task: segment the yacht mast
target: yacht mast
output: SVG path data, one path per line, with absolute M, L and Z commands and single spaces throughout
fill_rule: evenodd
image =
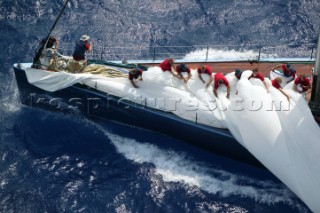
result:
M 49 32 L 49 33 L 46 38 L 46 42 L 40 47 L 35 56 L 33 60 L 33 65 L 31 66 L 36 67 L 39 65 L 39 59 L 41 55 L 47 44 L 51 34 L 55 27 L 62 14 L 65 9 L 67 4 L 68 4 L 69 0 L 66 0 L 66 1 L 63 7 L 59 13 L 54 23 Z

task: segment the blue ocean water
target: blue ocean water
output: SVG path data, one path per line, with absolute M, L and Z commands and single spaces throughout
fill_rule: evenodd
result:
M 0 4 L 1 54 L 0 60 L 2 67 L 0 75 L 0 212 L 309 212 L 308 208 L 290 190 L 268 171 L 256 168 L 215 155 L 159 133 L 109 121 L 89 120 L 77 114 L 68 115 L 50 112 L 23 106 L 19 103 L 19 96 L 12 69 L 12 63 L 31 61 L 40 39 L 47 35 L 64 1 L 23 1 L 1 0 Z M 320 4 L 317 0 L 301 1 L 266 1 L 262 0 L 240 1 L 181 0 L 177 1 L 141 1 L 71 0 L 54 32 L 59 39 L 61 45 L 72 45 L 83 34 L 90 34 L 96 48 L 103 46 L 150 46 L 226 44 L 231 45 L 279 45 L 290 44 L 289 52 L 293 55 L 304 57 L 316 43 L 320 25 Z M 122 58 L 110 49 L 110 60 Z M 283 54 L 282 49 L 276 54 Z

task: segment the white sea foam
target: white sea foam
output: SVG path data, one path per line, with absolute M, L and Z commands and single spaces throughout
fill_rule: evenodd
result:
M 233 49 L 229 50 L 224 50 L 212 48 L 207 49 L 202 49 L 193 51 L 185 55 L 183 59 L 187 61 L 194 61 L 215 60 L 224 60 L 228 61 L 237 60 L 254 60 L 258 59 L 259 55 L 259 50 L 246 50 L 238 51 Z M 275 54 L 266 54 L 262 53 L 259 57 L 266 58 L 273 58 L 278 56 Z
M 13 90 L 14 90 L 13 92 L 9 91 L 5 91 L 3 92 L 8 94 L 6 96 L 2 98 L 2 102 L 0 104 L 0 109 L 5 111 L 9 113 L 15 112 L 19 110 L 20 110 L 21 106 L 19 99 L 19 93 L 17 88 L 14 88 L 15 85 L 10 85 Z
M 180 182 L 192 187 L 199 187 L 200 189 L 213 194 L 218 194 L 224 197 L 235 195 L 252 199 L 258 202 L 270 204 L 282 202 L 291 205 L 294 203 L 293 195 L 284 185 L 268 181 L 258 181 L 248 177 L 239 176 L 227 171 L 209 168 L 208 166 L 189 158 L 186 153 L 177 152 L 170 150 L 165 150 L 161 149 L 155 145 L 147 143 L 140 143 L 132 139 L 126 138 L 115 134 L 107 133 L 108 136 L 119 152 L 125 156 L 128 159 L 140 164 L 147 163 L 152 163 L 155 167 L 155 173 L 161 175 L 164 181 L 169 182 Z M 241 184 L 237 183 L 241 180 Z M 253 182 L 255 186 L 252 186 Z

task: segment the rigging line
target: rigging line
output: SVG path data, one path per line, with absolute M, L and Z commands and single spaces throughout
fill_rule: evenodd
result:
M 39 59 L 48 42 L 49 38 L 57 23 L 66 7 L 67 3 L 68 5 L 69 0 L 66 0 L 66 1 L 63 7 L 59 13 L 58 16 L 55 21 L 49 32 L 49 33 L 46 38 L 46 42 L 43 44 L 42 45 L 36 54 L 33 61 L 33 66 L 38 66 L 36 65 L 39 61 Z

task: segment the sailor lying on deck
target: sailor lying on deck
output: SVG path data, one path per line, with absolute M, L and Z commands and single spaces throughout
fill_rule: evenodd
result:
M 276 78 L 271 81 L 273 87 L 274 87 L 279 90 L 282 94 L 286 96 L 289 102 L 290 97 L 288 97 L 290 96 L 286 94 L 281 86 L 282 81 L 283 80 L 279 77 Z
M 290 82 L 295 79 L 296 75 L 296 70 L 289 64 L 279 64 L 272 68 L 272 71 L 275 72 L 275 68 L 276 69 L 280 67 L 282 68 L 282 74 L 289 79 L 286 82 L 286 84 Z
M 218 89 L 220 85 L 224 84 L 227 88 L 227 93 L 226 97 L 229 98 L 230 92 L 230 86 L 228 81 L 222 73 L 216 73 L 214 76 L 214 87 L 213 92 L 216 98 L 217 97 L 218 99 L 217 90 Z
M 295 91 L 302 94 L 302 93 L 305 94 L 310 88 L 311 90 L 311 85 L 310 80 L 306 77 L 307 76 L 303 73 L 299 75 L 299 77 L 295 79 L 293 88 L 294 90 Z
M 141 81 L 143 80 L 142 75 L 143 70 L 139 68 L 133 68 L 129 71 L 129 75 L 128 77 L 130 81 L 133 86 L 133 87 L 138 88 L 139 88 L 135 82 L 134 79 L 139 79 Z
M 238 68 L 236 68 L 235 71 L 235 77 L 239 80 L 240 80 L 242 73 L 242 71 Z
M 252 70 L 252 74 L 248 79 L 252 78 L 256 78 L 260 79 L 263 83 L 268 93 L 269 91 L 269 90 L 264 78 L 263 74 L 259 73 L 257 68 L 255 68 Z
M 192 76 L 190 68 L 185 64 L 180 64 L 176 66 L 176 70 L 178 74 L 177 73 L 178 77 L 179 78 L 181 79 L 185 82 L 183 83 L 187 83 L 188 81 Z M 189 75 L 186 78 L 181 74 L 183 73 L 187 73 Z
M 175 63 L 173 59 L 171 58 L 167 58 L 169 59 L 165 59 L 161 64 L 160 62 L 160 68 L 161 68 L 163 72 L 169 71 L 173 76 L 180 79 L 180 77 L 176 74 L 175 70 L 176 71 L 174 68 L 174 63 Z
M 212 69 L 207 65 L 203 65 L 197 69 L 198 75 L 198 76 L 203 83 L 205 83 L 205 82 L 202 77 L 202 74 L 207 74 L 211 77 L 210 78 L 207 83 L 206 86 L 206 88 L 209 87 L 210 84 L 213 80 Z
M 241 79 L 241 76 L 243 71 L 242 71 L 238 68 L 236 68 L 234 73 L 236 78 L 239 80 Z M 236 90 L 235 94 L 238 95 L 238 90 Z

